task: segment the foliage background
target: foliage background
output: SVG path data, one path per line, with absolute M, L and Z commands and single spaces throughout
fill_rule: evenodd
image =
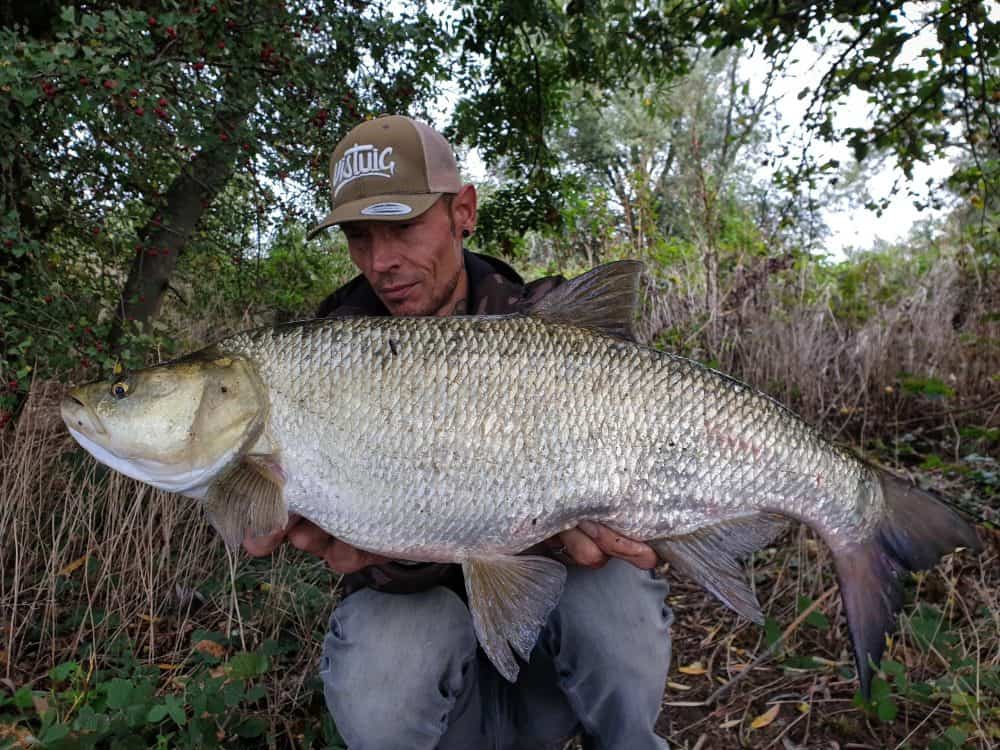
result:
M 316 649 L 337 591 L 337 576 L 287 549 L 268 562 L 230 558 L 189 501 L 157 493 L 106 470 L 78 452 L 55 414 L 63 384 L 102 376 L 117 358 L 134 365 L 160 361 L 241 328 L 309 316 L 321 298 L 353 273 L 337 233 L 305 243 L 305 230 L 326 208 L 328 154 L 339 137 L 363 118 L 390 111 L 432 118 L 453 91 L 448 134 L 462 150 L 475 146 L 489 169 L 474 249 L 508 258 L 528 277 L 555 272 L 572 275 L 601 262 L 632 256 L 648 264 L 639 333 L 646 343 L 702 361 L 755 385 L 869 458 L 940 490 L 983 524 L 987 550 L 978 560 L 962 554 L 909 582 L 909 605 L 871 704 L 858 700 L 827 554 L 804 529 L 754 558 L 755 581 L 770 619 L 764 632 L 748 627 L 684 581 L 674 581 L 675 655 L 660 727 L 678 747 L 826 747 L 831 740 L 875 747 L 994 747 L 1000 740 L 1000 572 L 996 535 L 1000 448 L 1000 284 L 997 280 L 997 20 L 983 2 L 806 3 L 456 2 L 451 6 L 331 0 L 276 2 L 44 2 L 0 5 L 0 450 L 0 744 L 55 747 L 249 746 L 340 747 L 314 675 Z M 821 207 L 840 201 L 871 204 L 870 222 L 881 221 L 866 187 L 874 163 L 896 163 L 909 176 L 915 164 L 944 154 L 954 168 L 946 184 L 904 186 L 922 206 L 951 205 L 944 218 L 929 219 L 901 241 L 854 249 L 843 260 L 825 256 Z M 823 47 L 824 75 L 801 96 L 811 106 L 800 130 L 781 120 L 771 87 L 793 57 Z M 869 120 L 844 126 L 834 113 L 848 94 L 867 100 Z M 743 74 L 754 49 L 772 64 L 762 88 Z M 854 159 L 824 157 L 823 143 L 846 145 Z M 721 682 L 731 687 L 704 704 Z

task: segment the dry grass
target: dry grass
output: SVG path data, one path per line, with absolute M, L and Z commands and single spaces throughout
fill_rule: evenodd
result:
M 756 556 L 754 581 L 765 611 L 788 635 L 774 654 L 768 657 L 764 631 L 724 609 L 689 581 L 671 577 L 671 603 L 675 610 L 674 654 L 659 728 L 676 748 L 748 747 L 753 748 L 926 748 L 954 723 L 963 723 L 971 731 L 964 747 L 985 749 L 1000 747 L 1000 694 L 983 686 L 980 677 L 985 669 L 1000 670 L 1000 536 L 982 529 L 981 535 L 989 540 L 986 551 L 978 558 L 965 551 L 950 556 L 933 571 L 918 576 L 887 657 L 905 665 L 909 681 L 935 685 L 929 704 L 898 697 L 899 715 L 885 724 L 854 706 L 857 683 L 830 555 L 808 530 L 799 527 L 782 545 Z M 943 612 L 942 632 L 954 637 L 959 652 L 968 665 L 959 674 L 971 684 L 977 710 L 960 718 L 950 703 L 957 691 L 949 688 L 958 673 L 940 651 L 918 647 L 909 624 L 921 604 L 930 605 Z M 800 597 L 808 597 L 831 622 L 830 629 L 819 629 L 798 618 Z M 781 706 L 773 722 L 758 729 L 751 728 L 753 721 L 775 706 Z M 809 656 L 817 662 L 808 669 L 790 657 Z M 709 704 L 704 703 L 730 681 L 736 681 Z
M 1000 322 L 994 314 L 1000 302 L 1000 285 L 994 275 L 983 279 L 968 270 L 969 260 L 960 253 L 943 254 L 928 270 L 909 269 L 904 263 L 893 278 L 884 278 L 876 263 L 860 297 L 871 309 L 854 310 L 839 299 L 836 285 L 816 279 L 816 265 L 769 271 L 769 259 L 748 259 L 746 271 L 729 275 L 718 309 L 705 308 L 703 267 L 694 262 L 672 270 L 670 276 L 651 285 L 640 333 L 645 341 L 665 340 L 667 348 L 704 360 L 713 360 L 718 368 L 766 391 L 810 421 L 837 435 L 845 428 L 860 439 L 888 433 L 912 418 L 947 425 L 958 409 L 958 416 L 995 426 L 1000 418 L 1000 398 L 995 379 L 1000 370 Z M 900 373 L 936 378 L 955 391 L 955 398 L 933 402 L 912 398 L 900 390 Z

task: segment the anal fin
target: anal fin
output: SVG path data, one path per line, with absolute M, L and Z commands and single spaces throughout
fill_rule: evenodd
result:
M 661 558 L 708 590 L 727 606 L 753 622 L 763 625 L 764 617 L 756 596 L 750 586 L 739 560 L 746 557 L 775 539 L 788 524 L 783 517 L 773 514 L 762 513 L 728 520 L 700 528 L 688 534 L 654 540 L 649 543 Z
M 482 647 L 501 675 L 511 683 L 516 680 L 520 668 L 514 654 L 527 661 L 548 615 L 558 602 L 566 579 L 566 569 L 562 564 L 547 558 L 535 556 L 497 556 L 467 560 L 462 565 L 469 605 L 475 631 Z
M 248 531 L 253 534 L 264 534 L 287 525 L 287 510 L 283 496 L 284 476 L 276 457 L 271 455 L 251 455 L 243 457 L 240 462 L 211 486 L 206 497 L 205 511 L 210 520 L 230 548 L 237 549 Z

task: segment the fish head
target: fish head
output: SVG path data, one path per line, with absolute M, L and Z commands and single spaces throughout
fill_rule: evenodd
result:
M 101 462 L 130 477 L 162 489 L 195 497 L 203 497 L 212 480 L 254 443 L 263 430 L 268 410 L 267 393 L 251 362 L 242 358 L 206 350 L 183 358 L 104 381 L 93 382 L 72 389 L 61 402 L 61 416 L 75 440 Z

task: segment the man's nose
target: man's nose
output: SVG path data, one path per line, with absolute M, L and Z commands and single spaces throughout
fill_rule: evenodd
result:
M 372 270 L 377 273 L 385 273 L 394 269 L 399 265 L 399 255 L 395 241 L 385 233 L 377 232 L 372 235 L 370 247 Z

